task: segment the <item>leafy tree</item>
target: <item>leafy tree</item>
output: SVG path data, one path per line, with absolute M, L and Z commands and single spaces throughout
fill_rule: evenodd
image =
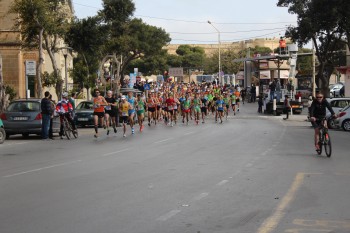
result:
M 50 58 L 54 70 L 56 94 L 60 97 L 62 90 L 62 83 L 63 81 L 59 73 L 59 70 L 56 59 L 55 54 L 58 50 L 58 46 L 61 39 L 65 33 L 70 16 L 69 12 L 70 8 L 66 1 L 58 0 L 14 0 L 10 9 L 9 13 L 13 13 L 17 14 L 16 28 L 19 30 L 22 36 L 23 46 L 26 48 L 39 50 L 39 61 L 37 69 L 37 94 L 40 98 L 42 96 L 41 81 L 41 68 L 44 60 L 43 57 L 43 49 L 46 50 Z
M 181 67 L 182 65 L 182 57 L 177 55 L 172 54 L 168 54 L 170 55 L 167 55 L 167 65 L 170 67 Z
M 118 43 L 114 43 L 115 47 L 108 51 L 119 51 L 118 53 L 123 55 L 123 63 L 121 69 L 122 74 L 128 66 L 128 64 L 132 61 L 143 57 L 147 58 L 155 56 L 162 56 L 162 49 L 166 44 L 170 42 L 170 38 L 168 33 L 166 33 L 163 29 L 143 23 L 141 19 L 134 19 L 129 22 L 125 24 L 125 33 L 118 37 Z
M 65 37 L 66 43 L 71 47 L 78 53 L 78 57 L 73 60 L 74 64 L 73 70 L 71 72 L 72 77 L 74 82 L 79 84 L 80 88 L 86 88 L 88 89 L 94 87 L 95 83 L 92 79 L 92 77 L 96 77 L 96 73 L 98 70 L 99 61 L 102 59 L 103 53 L 103 46 L 106 42 L 106 37 L 100 35 L 104 35 L 106 28 L 101 25 L 101 20 L 97 17 L 87 17 L 89 18 L 78 20 L 80 19 L 75 19 L 71 24 L 69 29 Z
M 167 60 L 167 55 L 168 57 L 166 50 L 162 50 L 159 54 L 160 55 L 153 56 L 149 56 L 134 60 L 130 62 L 127 68 L 126 67 L 127 72 L 132 73 L 134 68 L 138 68 L 140 72 L 141 72 L 146 75 L 159 74 L 163 74 L 164 71 L 168 69 Z
M 202 69 L 204 65 L 205 57 L 205 52 L 203 48 L 198 46 L 182 45 L 180 45 L 176 52 L 181 58 L 182 63 L 182 67 L 198 69 Z
M 332 73 L 334 72 L 335 62 L 337 55 L 336 51 L 344 49 L 345 42 L 343 39 L 346 34 L 346 29 L 347 23 L 350 18 L 349 8 L 350 4 L 345 1 L 337 0 L 333 1 L 323 0 L 279 0 L 277 5 L 280 6 L 289 8 L 289 12 L 298 16 L 298 27 L 289 26 L 286 32 L 286 36 L 298 43 L 300 47 L 311 41 L 315 44 L 316 54 L 319 64 L 316 80 L 321 91 L 325 96 L 329 96 L 329 80 Z M 345 11 L 340 9 L 348 6 Z M 342 28 L 343 24 L 345 28 Z
M 229 50 L 225 50 L 221 51 L 221 68 L 224 73 L 229 74 L 237 73 L 238 72 L 240 67 L 240 63 L 237 63 L 231 62 L 235 59 L 242 57 L 242 56 L 233 49 L 227 49 Z M 218 73 L 218 64 L 219 56 L 218 52 L 216 52 L 211 56 L 206 58 L 205 61 L 205 65 L 204 67 L 205 73 L 211 74 Z

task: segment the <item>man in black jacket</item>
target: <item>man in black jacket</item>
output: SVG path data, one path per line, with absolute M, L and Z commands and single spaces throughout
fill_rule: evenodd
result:
M 336 118 L 336 115 L 328 101 L 324 99 L 323 94 L 319 93 L 317 93 L 316 98 L 312 103 L 310 109 L 310 119 L 315 130 L 314 138 L 316 151 L 320 150 L 320 148 L 318 144 L 319 140 L 319 133 L 321 125 L 324 124 L 324 127 L 327 127 L 327 122 L 322 120 L 326 117 L 326 108 L 330 111 L 332 116 Z
M 49 98 L 50 94 L 47 90 L 44 94 L 45 97 L 41 100 L 41 105 L 42 123 L 42 139 L 46 140 L 47 138 L 48 140 L 49 136 L 50 120 L 53 112 L 53 110 L 51 106 L 51 102 Z

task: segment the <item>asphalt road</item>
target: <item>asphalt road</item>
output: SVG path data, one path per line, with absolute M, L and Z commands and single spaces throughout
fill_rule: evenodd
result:
M 313 146 L 313 130 L 303 116 L 291 116 L 291 120 L 283 121 L 281 117 L 258 115 L 254 104 L 246 104 L 236 116 L 231 116 L 222 124 L 215 124 L 211 118 L 206 124 L 197 126 L 192 122 L 187 126 L 181 124 L 171 127 L 160 125 L 145 128 L 144 132 L 131 135 L 129 128 L 126 139 L 122 137 L 121 128 L 117 134 L 104 135 L 97 139 L 93 139 L 93 129 L 81 129 L 79 140 L 65 140 L 43 141 L 35 137 L 25 140 L 15 137 L 0 145 L 0 233 L 7 233 L 215 233 L 296 233 L 327 232 L 350 233 L 350 174 L 349 133 L 341 131 L 330 131 L 333 142 L 333 154 L 331 158 L 316 155 Z

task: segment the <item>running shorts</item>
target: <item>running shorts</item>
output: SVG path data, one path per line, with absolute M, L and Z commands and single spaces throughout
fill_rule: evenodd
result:
M 94 116 L 98 116 L 98 118 L 104 118 L 104 112 L 94 112 L 93 114 Z
M 128 121 L 128 116 L 121 116 L 121 118 L 120 118 L 122 123 L 127 123 Z
M 116 116 L 116 112 L 112 110 L 105 110 L 105 114 L 107 114 L 111 117 L 115 117 Z
M 130 115 L 135 114 L 135 110 L 133 109 L 129 109 L 128 112 L 129 116 L 132 116 Z

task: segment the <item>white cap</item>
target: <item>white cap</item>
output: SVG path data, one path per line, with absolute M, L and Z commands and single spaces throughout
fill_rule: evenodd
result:
M 68 93 L 67 92 L 63 92 L 65 93 L 62 93 L 62 97 L 68 97 Z
M 126 96 L 123 95 L 121 98 L 122 99 L 126 99 Z

